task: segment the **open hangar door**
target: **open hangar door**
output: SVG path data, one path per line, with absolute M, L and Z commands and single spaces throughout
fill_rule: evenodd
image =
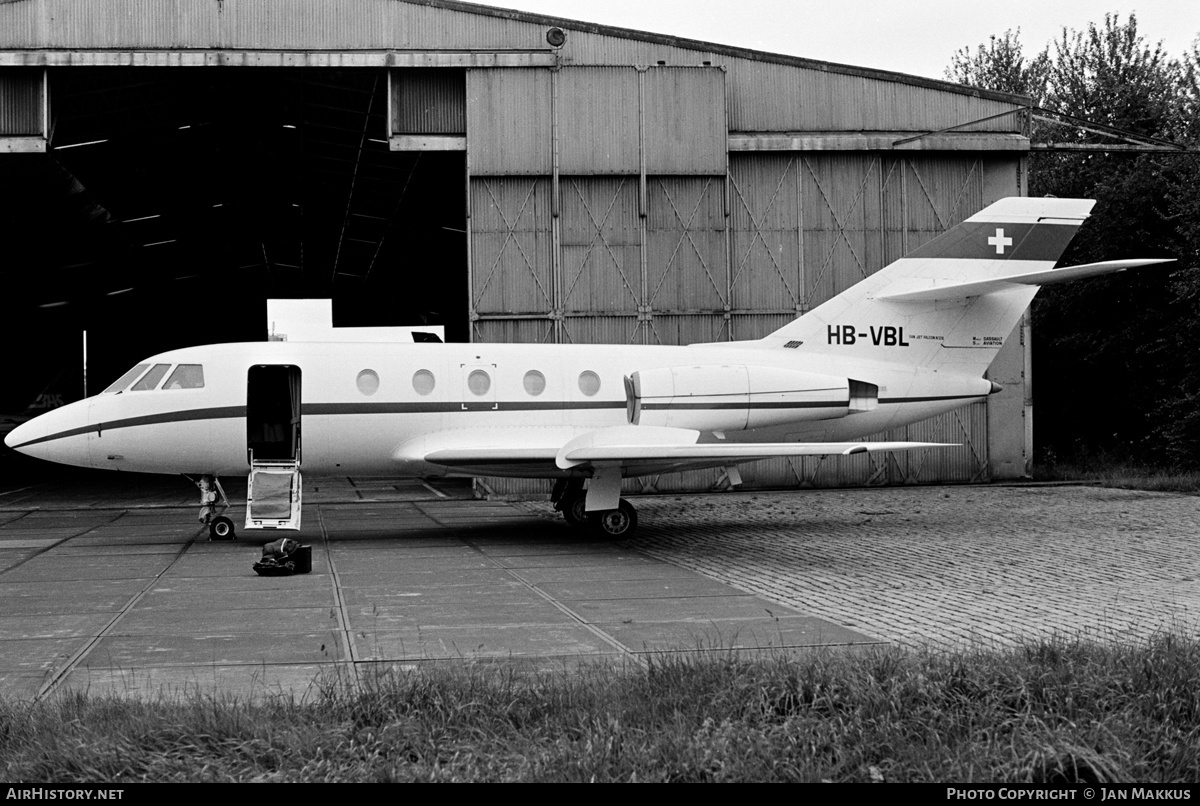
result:
M 7 258 L 0 263 L 6 303 L 0 334 L 7 344 L 25 345 L 6 357 L 3 411 L 19 410 L 39 392 L 47 377 L 66 368 L 71 397 L 82 394 L 82 331 L 88 333 L 88 391 L 93 394 L 138 360 L 156 352 L 194 344 L 263 339 L 267 298 L 333 297 L 336 326 L 444 324 L 449 340 L 468 339 L 465 162 L 462 150 L 394 150 L 389 147 L 389 77 L 384 69 L 230 68 L 89 68 L 3 70 L 0 83 L 47 81 L 46 142 L 44 153 L 0 153 L 0 237 Z

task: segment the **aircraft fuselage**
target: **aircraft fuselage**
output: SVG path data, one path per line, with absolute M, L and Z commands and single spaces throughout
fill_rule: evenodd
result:
M 202 366 L 202 388 L 156 387 L 105 393 L 63 407 L 21 427 L 9 442 L 30 454 L 56 462 L 134 472 L 228 475 L 245 473 L 248 466 L 248 381 L 252 366 L 297 367 L 300 429 L 299 461 L 307 474 L 399 476 L 496 475 L 555 477 L 569 474 L 552 461 L 556 449 L 579 434 L 630 423 L 631 408 L 627 377 L 670 368 L 693 368 L 707 376 L 778 371 L 810 373 L 877 386 L 877 399 L 860 408 L 834 390 L 825 402 L 817 390 L 794 408 L 751 400 L 750 409 L 768 413 L 769 428 L 729 428 L 713 395 L 687 398 L 696 402 L 680 406 L 685 425 L 705 432 L 703 439 L 736 443 L 849 440 L 924 419 L 986 396 L 991 385 L 978 377 L 785 349 L 746 349 L 752 342 L 684 347 L 573 345 L 266 342 L 202 346 L 172 351 L 145 359 L 144 365 L 170 365 L 162 377 L 169 379 L 178 365 Z M 485 431 L 491 443 L 510 446 L 506 461 L 458 466 L 426 463 L 421 457 L 440 447 L 467 448 Z M 670 469 L 669 462 L 638 471 Z

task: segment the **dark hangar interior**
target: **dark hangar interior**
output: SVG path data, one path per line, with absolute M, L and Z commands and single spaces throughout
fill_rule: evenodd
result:
M 7 154 L 0 158 L 0 215 L 6 242 L 4 343 L 38 340 L 38 349 L 10 352 L 8 376 L 32 382 L 6 385 L 5 411 L 82 360 L 82 330 L 87 330 L 89 375 L 98 388 L 145 354 L 192 344 L 263 339 L 267 298 L 333 297 L 336 325 L 445 325 L 450 340 L 466 340 L 465 164 L 462 152 L 389 152 L 386 119 L 386 75 L 378 71 L 232 68 L 223 70 L 93 68 L 52 72 L 52 145 L 45 154 Z

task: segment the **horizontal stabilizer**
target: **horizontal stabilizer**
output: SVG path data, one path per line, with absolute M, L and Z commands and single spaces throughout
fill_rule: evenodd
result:
M 661 461 L 709 463 L 716 461 L 745 462 L 780 456 L 843 455 L 885 451 L 895 451 L 958 446 L 943 443 L 892 442 L 744 443 L 716 442 L 698 443 L 701 433 L 695 430 L 665 427 L 619 426 L 587 433 L 570 441 L 558 453 L 557 466 L 564 470 L 588 464 L 605 463 L 622 464 Z
M 1132 268 L 1175 261 L 1173 259 L 1127 259 L 1101 262 L 1041 271 L 965 283 L 957 283 L 892 293 L 879 294 L 875 298 L 880 300 L 909 301 L 931 301 L 960 299 L 1008 290 L 1016 286 L 1042 286 L 1123 271 Z

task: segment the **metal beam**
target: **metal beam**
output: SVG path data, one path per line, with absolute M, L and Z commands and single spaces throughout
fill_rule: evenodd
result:
M 407 51 L 385 50 L 368 51 L 176 50 L 155 49 L 147 50 L 20 50 L 0 51 L 0 67 L 288 67 L 311 68 L 416 67 L 466 67 L 489 68 L 524 67 L 553 67 L 558 65 L 558 54 L 550 51 L 511 50 L 463 51 Z
M 38 135 L 32 136 L 0 136 L 0 153 L 45 153 L 47 149 L 47 141 L 45 137 Z
M 897 147 L 930 137 L 957 131 L 978 124 L 1026 112 L 1025 108 L 1018 108 L 954 125 L 940 130 L 913 135 L 893 142 L 893 146 Z
M 1106 152 L 1171 155 L 1192 156 L 1200 153 L 1200 149 L 1190 149 L 1183 147 L 1175 147 L 1123 144 L 1077 143 L 1064 142 L 1062 143 L 1038 143 L 1031 146 L 1031 151 L 1042 152 Z
M 392 134 L 389 139 L 389 147 L 391 151 L 466 151 L 467 145 L 465 136 L 443 135 L 398 135 Z
M 1136 146 L 1159 146 L 1166 150 L 1187 151 L 1186 147 L 1170 141 L 1070 115 L 1063 112 L 1034 106 L 1034 111 L 1046 113 L 1043 115 L 1033 115 L 1033 119 L 1045 123 L 1079 129 L 1111 138 L 1123 140 Z M 1046 117 L 1051 114 L 1055 117 Z
M 1030 150 L 1029 138 L 1014 133 L 988 132 L 947 133 L 926 135 L 917 139 L 895 132 L 730 132 L 728 139 L 729 152 L 774 151 L 778 152 L 815 151 L 996 151 L 1025 152 Z

